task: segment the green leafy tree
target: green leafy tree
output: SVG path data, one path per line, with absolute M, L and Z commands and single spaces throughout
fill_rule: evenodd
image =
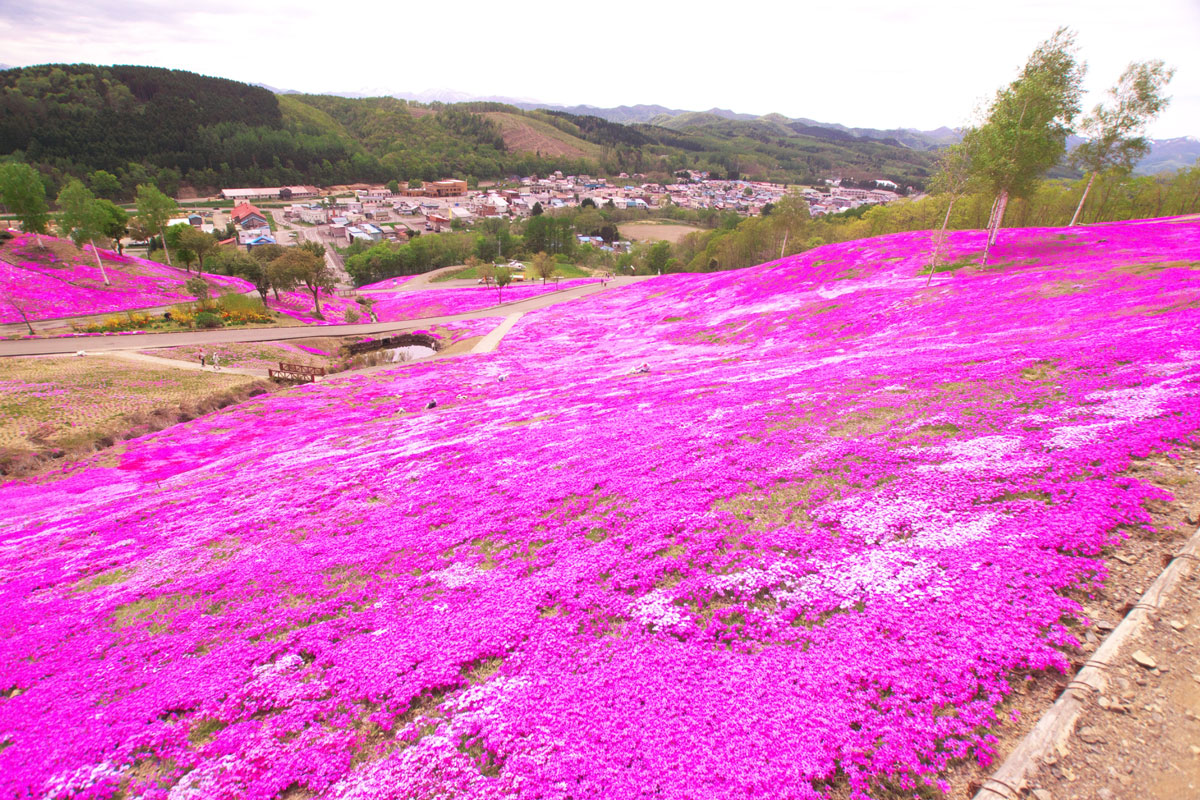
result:
M 188 293 L 195 297 L 201 308 L 208 308 L 211 304 L 211 297 L 210 288 L 208 282 L 200 277 L 186 279 L 185 288 Z
M 96 202 L 97 211 L 101 224 L 101 230 L 104 236 L 119 243 L 120 238 L 126 235 L 128 231 L 128 225 L 130 218 L 128 212 L 108 199 L 98 198 Z
M 646 263 L 646 267 L 650 273 L 660 273 L 668 267 L 671 256 L 671 246 L 669 242 L 664 241 L 660 241 L 651 246 L 647 254 Z
M 120 195 L 122 188 L 119 178 L 105 170 L 101 169 L 93 172 L 88 176 L 88 185 L 95 195 L 102 198 L 113 199 Z
M 295 289 L 300 283 L 299 271 L 293 261 L 282 258 L 284 252 L 300 252 L 293 248 L 288 250 L 280 247 L 280 254 L 270 261 L 264 261 L 268 279 L 276 300 L 278 301 L 280 291 L 289 291 Z M 259 255 L 258 251 L 271 245 L 266 245 L 261 248 L 257 246 L 251 254 L 257 259 Z
M 491 260 L 481 260 L 476 259 L 476 271 L 478 276 L 483 279 L 486 286 L 490 286 L 495 281 L 496 273 L 496 266 Z
M 409 189 L 418 189 L 422 188 L 423 184 L 423 180 L 416 178 L 409 180 L 407 184 Z
M 190 250 L 194 254 L 198 262 L 202 264 L 204 260 L 218 245 L 217 239 L 212 235 L 204 232 L 190 225 L 179 225 L 171 227 L 172 231 L 178 230 L 174 243 L 178 248 Z
M 397 180 L 392 179 L 385 185 L 388 191 L 394 194 L 399 192 L 399 185 Z
M 1079 110 L 1086 65 L 1076 59 L 1075 34 L 1066 28 L 1059 28 L 1051 37 L 1037 47 L 1015 80 L 997 93 L 988 110 L 985 123 L 966 131 L 963 141 L 970 158 L 973 174 L 983 180 L 996 197 L 988 227 L 988 236 L 983 259 L 984 265 L 998 234 L 1010 197 L 1025 197 L 1032 191 L 1045 171 L 1059 162 L 1065 153 L 1067 136 L 1073 132 L 1073 121 Z
M 494 275 L 493 279 L 498 289 L 499 297 L 499 302 L 503 302 L 503 288 L 512 283 L 512 271 L 507 267 L 496 267 L 494 271 Z
M 1098 104 L 1080 125 L 1081 134 L 1088 139 L 1076 147 L 1072 154 L 1072 162 L 1085 170 L 1089 176 L 1085 189 L 1070 223 L 1071 227 L 1077 223 L 1089 193 L 1098 174 L 1112 169 L 1128 176 L 1136 163 L 1149 151 L 1150 143 L 1143 134 L 1148 123 L 1165 109 L 1170 100 L 1163 92 L 1175 73 L 1173 68 L 1167 68 L 1160 59 L 1146 62 L 1130 64 L 1122 74 L 1116 86 L 1110 89 L 1111 104 Z
M 531 216 L 540 216 L 545 212 L 539 200 L 534 205 L 531 210 Z
M 326 246 L 319 242 L 309 240 L 300 244 L 299 248 L 310 253 L 321 260 L 325 260 L 326 250 Z
M 0 198 L 11 213 L 17 216 L 25 233 L 34 233 L 39 248 L 43 247 L 41 234 L 46 233 L 50 217 L 46 200 L 45 187 L 38 172 L 27 164 L 13 162 L 0 165 Z
M 557 262 L 545 252 L 540 252 L 533 256 L 531 264 L 532 274 L 536 277 L 542 279 L 544 285 L 548 279 L 553 278 L 558 266 Z
M 243 278 L 253 284 L 264 304 L 267 300 L 267 295 L 271 288 L 271 283 L 267 265 L 247 253 L 235 251 L 224 260 L 224 268 L 227 274 L 235 275 Z
M 165 237 L 165 226 L 177 210 L 177 204 L 173 199 L 164 194 L 154 184 L 138 184 L 136 191 L 136 207 L 139 215 L 151 230 L 157 231 L 159 235 L 164 237 L 164 251 L 166 252 L 167 264 L 171 265 L 170 253 L 166 246 Z
M 323 258 L 319 258 L 310 251 L 300 247 L 286 248 L 284 253 L 272 264 L 281 264 L 281 269 L 292 276 L 296 284 L 303 284 L 313 297 L 314 303 L 314 315 L 320 318 L 319 294 L 321 290 L 332 291 L 335 282 L 333 273 Z
M 61 190 L 56 201 L 59 211 L 58 223 L 61 231 L 80 248 L 85 241 L 91 244 L 96 263 L 106 286 L 112 284 L 108 278 L 95 241 L 96 237 L 103 237 L 107 218 L 105 209 L 99 205 L 93 194 L 77 179 L 72 179 Z

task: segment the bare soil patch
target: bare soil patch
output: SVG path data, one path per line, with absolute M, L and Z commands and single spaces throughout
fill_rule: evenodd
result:
M 689 234 L 703 230 L 702 228 L 682 224 L 666 223 L 628 223 L 619 226 L 619 231 L 623 237 L 636 240 L 655 241 L 665 241 L 676 244 Z
M 556 156 L 576 158 L 587 158 L 591 154 L 547 132 L 540 130 L 529 122 L 502 112 L 488 112 L 483 115 L 497 124 L 500 128 L 505 145 L 511 150 L 536 153 L 546 156 Z

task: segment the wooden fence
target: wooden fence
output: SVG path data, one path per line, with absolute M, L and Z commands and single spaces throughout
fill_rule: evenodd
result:
M 279 362 L 279 369 L 269 369 L 269 378 L 273 380 L 297 382 L 315 382 L 316 377 L 326 375 L 326 369 L 322 367 L 314 367 L 306 365 Z

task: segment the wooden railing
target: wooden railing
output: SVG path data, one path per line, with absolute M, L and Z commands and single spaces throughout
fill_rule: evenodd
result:
M 279 369 L 269 369 L 269 378 L 273 380 L 300 382 L 315 382 L 316 377 L 326 375 L 326 369 L 322 367 L 314 367 L 306 365 L 279 362 Z

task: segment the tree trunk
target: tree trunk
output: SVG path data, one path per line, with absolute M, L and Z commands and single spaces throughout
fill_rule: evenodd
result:
M 1088 182 L 1075 212 L 1070 222 L 1068 227 L 1072 227 L 1076 225 L 1084 206 L 1086 200 L 1094 182 L 1096 173 L 1090 173 Z
M 318 295 L 320 287 L 313 287 L 311 290 L 314 298 L 315 316 L 320 317 L 321 314 L 319 304 L 319 299 Z
M 168 266 L 173 266 L 171 260 L 168 245 L 165 238 L 165 231 L 162 225 L 160 225 L 160 234 L 162 238 L 164 253 L 166 256 Z
M 111 285 L 104 268 L 98 250 L 93 240 L 89 240 L 93 249 L 94 256 L 98 267 L 100 271 L 105 285 L 107 286 Z
M 998 233 L 1003 221 L 1005 211 L 1008 201 L 1008 190 L 1002 190 L 997 200 L 992 222 L 989 230 L 984 253 L 981 265 L 986 266 L 990 253 L 991 249 L 998 237 Z
M 945 240 L 948 223 L 957 197 L 951 196 L 941 229 L 935 239 L 934 251 L 930 266 L 930 270 L 926 285 L 927 288 L 930 283 L 936 267 L 940 262 L 940 253 Z
M 11 295 L 5 294 L 4 297 L 13 308 L 17 310 L 28 329 L 31 336 L 36 335 L 36 333 L 23 307 L 15 301 Z
M 783 239 L 783 244 L 782 244 L 779 258 L 782 259 L 784 258 L 784 254 L 786 250 L 787 243 L 790 231 L 785 229 L 785 235 Z

